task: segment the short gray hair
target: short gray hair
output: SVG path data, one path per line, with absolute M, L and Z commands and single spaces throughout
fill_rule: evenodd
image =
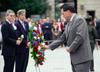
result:
M 26 14 L 26 10 L 24 9 L 20 9 L 19 11 L 18 9 L 17 16 L 19 16 L 23 13 L 25 12 Z
M 9 13 L 14 13 L 14 11 L 10 9 L 9 8 L 6 12 L 6 15 L 9 15 Z

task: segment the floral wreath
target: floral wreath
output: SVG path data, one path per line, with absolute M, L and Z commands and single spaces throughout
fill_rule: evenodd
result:
M 35 24 L 31 25 L 33 26 L 29 28 L 30 32 L 29 33 L 29 37 L 31 45 L 31 53 L 30 51 L 31 55 L 32 53 L 31 58 L 33 58 L 35 62 L 35 66 L 39 67 L 37 66 L 42 65 L 43 65 L 43 62 L 45 62 L 45 56 L 44 58 L 45 54 L 44 52 L 46 51 L 42 50 L 41 51 L 41 46 L 45 45 L 44 40 L 43 32 L 42 31 L 42 27 L 39 27 L 39 24 L 36 24 L 36 21 Z

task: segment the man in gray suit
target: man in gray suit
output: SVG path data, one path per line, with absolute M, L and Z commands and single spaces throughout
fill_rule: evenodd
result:
M 75 15 L 75 10 L 72 6 L 68 4 L 65 4 L 61 6 L 61 12 L 63 15 L 63 16 L 66 20 L 67 22 L 68 20 L 68 23 L 65 28 L 65 30 L 61 36 L 55 41 L 49 45 L 47 45 L 49 46 L 45 45 L 40 48 L 45 49 L 49 49 L 53 50 L 57 48 L 58 46 L 63 44 L 63 43 L 67 42 L 67 46 L 69 47 L 66 48 L 67 52 L 71 53 L 70 54 L 72 67 L 73 72 L 89 72 L 90 64 L 92 59 L 92 55 L 90 46 L 88 33 L 87 24 L 85 20 L 81 17 L 76 14 Z

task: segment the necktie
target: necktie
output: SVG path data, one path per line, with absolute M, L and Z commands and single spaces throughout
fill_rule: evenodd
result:
M 11 26 L 14 31 L 14 28 L 12 24 L 11 25 Z
M 22 21 L 22 25 L 24 29 L 25 30 L 26 30 L 25 27 L 24 23 Z

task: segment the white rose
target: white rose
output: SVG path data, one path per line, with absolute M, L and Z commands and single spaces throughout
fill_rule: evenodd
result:
M 44 36 L 42 36 L 42 39 L 44 39 Z
M 37 57 L 39 57 L 39 54 L 36 54 Z
M 37 38 L 40 39 L 40 37 Z
M 34 30 L 37 30 L 37 27 L 34 27 Z
M 38 51 L 42 50 L 41 49 L 40 45 L 39 47 L 38 45 Z
M 34 36 L 34 39 L 36 39 L 36 36 Z
M 22 33 L 21 37 L 24 38 L 24 35 Z

